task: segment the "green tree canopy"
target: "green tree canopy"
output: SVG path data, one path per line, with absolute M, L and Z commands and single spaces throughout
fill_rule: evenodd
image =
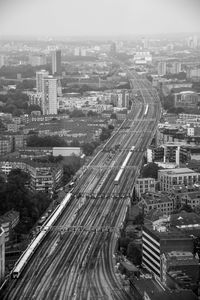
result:
M 40 137 L 36 135 L 32 135 L 28 137 L 27 142 L 27 146 L 32 147 L 64 147 L 68 146 L 66 141 L 58 136 L 50 136 Z
M 158 172 L 159 168 L 157 164 L 152 162 L 150 163 L 149 163 L 145 166 L 143 168 L 141 174 L 143 178 L 145 178 L 149 177 L 157 179 L 158 177 Z

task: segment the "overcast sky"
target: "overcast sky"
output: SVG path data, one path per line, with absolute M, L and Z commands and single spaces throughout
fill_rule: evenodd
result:
M 181 32 L 200 32 L 200 0 L 0 0 L 0 35 L 7 35 L 64 36 L 83 36 L 96 35 L 101 36 L 147 34 Z

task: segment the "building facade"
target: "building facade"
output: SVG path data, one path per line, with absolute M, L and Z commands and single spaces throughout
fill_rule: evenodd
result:
M 172 214 L 174 209 L 174 204 L 172 200 L 167 194 L 159 193 L 147 193 L 142 195 L 141 200 L 138 204 L 139 208 L 145 213 L 143 214 L 147 214 L 153 210 L 162 212 L 163 214 L 168 215 Z
M 136 181 L 136 187 L 135 185 L 136 191 L 138 196 L 141 197 L 141 194 L 143 194 L 147 192 L 155 192 L 155 187 L 156 183 L 154 178 L 138 178 Z
M 200 181 L 200 173 L 194 171 L 188 168 L 177 168 L 173 169 L 169 169 L 159 170 L 158 173 L 158 179 L 160 186 L 160 190 L 166 192 L 170 192 L 174 186 L 181 185 L 191 185 L 195 183 L 196 182 Z
M 161 257 L 163 253 L 173 251 L 186 251 L 193 252 L 193 238 L 175 227 L 171 227 L 170 222 L 170 217 L 161 218 L 153 222 L 147 221 L 143 227 L 142 236 L 142 263 L 149 271 L 153 273 L 156 278 L 160 281 L 163 281 L 162 274 L 162 266 Z
M 26 172 L 30 175 L 30 188 L 36 191 L 50 192 L 51 193 L 55 188 L 61 184 L 63 176 L 63 168 L 62 166 L 58 164 L 48 163 L 38 163 L 31 161 L 22 161 L 18 160 L 20 161 L 0 161 L 0 170 L 6 175 L 8 175 L 12 169 L 20 169 Z
M 52 52 L 52 75 L 56 74 L 57 75 L 61 75 L 62 70 L 61 67 L 61 50 L 56 50 Z
M 0 137 L 0 156 L 7 155 L 5 154 L 11 153 L 13 147 L 12 143 L 12 139 L 5 137 Z
M 42 93 L 43 89 L 42 88 L 43 78 L 48 77 L 49 73 L 48 71 L 44 70 L 39 70 L 41 71 L 36 71 L 36 90 L 37 94 L 41 95 L 39 94 Z M 37 97 L 31 97 L 30 101 L 31 100 L 33 99 L 31 98 L 36 98 L 37 100 Z M 31 103 L 34 104 L 36 103 Z
M 197 108 L 198 100 L 199 102 L 199 97 L 197 93 L 190 91 L 185 91 L 178 93 L 174 93 L 174 106 L 177 108 L 181 107 L 182 108 L 186 108 L 190 109 Z
M 5 243 L 9 242 L 10 238 L 11 240 L 13 230 L 19 222 L 19 218 L 20 218 L 19 212 L 15 211 L 10 211 L 4 214 L 5 215 L 0 216 L 0 225 L 3 229 L 5 234 Z
M 48 77 L 43 78 L 42 85 L 42 109 L 43 115 L 56 114 L 57 114 L 57 105 L 58 107 L 57 100 L 57 79 L 52 76 L 48 76 Z
M 166 62 L 162 61 L 158 63 L 158 70 L 157 71 L 159 76 L 161 76 L 166 75 L 167 71 L 167 66 Z

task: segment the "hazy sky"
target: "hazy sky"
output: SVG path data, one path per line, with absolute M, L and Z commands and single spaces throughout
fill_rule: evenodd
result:
M 65 36 L 112 35 L 125 35 L 138 34 L 184 32 L 200 32 L 200 0 L 0 0 L 0 35 L 33 35 L 40 36 L 45 35 L 54 36 L 52 35 Z

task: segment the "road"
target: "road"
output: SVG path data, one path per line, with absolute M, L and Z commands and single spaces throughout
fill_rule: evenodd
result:
M 153 90 L 149 82 L 135 74 L 129 73 L 132 90 L 141 95 L 141 100 L 134 103 L 132 109 L 127 118 L 119 129 L 115 131 L 111 138 L 97 154 L 87 167 L 82 169 L 82 173 L 76 182 L 73 192 L 73 199 L 55 225 L 64 229 L 70 227 L 71 231 L 65 231 L 62 235 L 56 229 L 50 231 L 23 271 L 19 279 L 12 279 L 5 291 L 3 299 L 15 300 L 36 299 L 67 299 L 86 300 L 93 299 L 108 299 L 125 300 L 131 299 L 121 280 L 114 271 L 115 262 L 113 257 L 116 242 L 126 214 L 134 184 L 139 172 L 144 153 L 153 138 L 160 115 L 160 102 L 155 90 Z M 114 185 L 114 180 L 132 145 L 136 146 L 118 185 Z M 145 114 L 146 105 L 149 111 Z

